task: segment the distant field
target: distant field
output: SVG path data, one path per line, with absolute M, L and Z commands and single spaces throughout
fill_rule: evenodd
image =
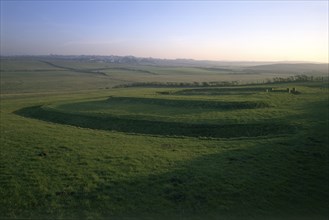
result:
M 329 156 L 328 141 L 329 123 L 328 82 L 299 82 L 206 88 L 122 88 L 112 89 L 113 86 L 128 82 L 165 82 L 171 78 L 174 82 L 212 79 L 221 80 L 230 75 L 229 71 L 194 67 L 165 67 L 64 61 L 47 63 L 34 60 L 1 61 L 0 164 L 0 218 L 23 219 L 202 219 L 328 219 L 329 175 L 328 166 Z M 245 75 L 246 79 L 258 80 L 257 75 Z M 295 88 L 298 92 L 290 94 L 287 89 Z
M 1 59 L 1 94 L 20 93 L 43 92 L 74 91 L 101 89 L 108 89 L 118 85 L 136 82 L 189 82 L 236 81 L 242 83 L 262 83 L 269 79 L 276 77 L 286 77 L 304 73 L 298 70 L 293 72 L 291 66 L 289 71 L 285 72 L 281 69 L 277 72 L 272 65 L 270 70 L 266 69 L 262 70 L 257 68 L 253 71 L 249 68 L 243 69 L 235 67 L 230 68 L 208 67 L 161 66 L 148 65 L 107 63 L 86 61 L 40 60 L 26 59 Z M 326 72 L 322 72 L 322 75 L 326 76 Z M 319 75 L 318 71 L 315 75 Z

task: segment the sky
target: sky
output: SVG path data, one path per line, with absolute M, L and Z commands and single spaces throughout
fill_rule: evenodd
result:
M 328 1 L 196 1 L 48 1 L 25 1 L 1 0 L 1 55 L 46 55 L 50 54 L 73 55 L 131 55 L 141 57 L 149 57 L 173 59 L 182 58 L 205 60 L 258 61 L 299 61 L 328 62 Z

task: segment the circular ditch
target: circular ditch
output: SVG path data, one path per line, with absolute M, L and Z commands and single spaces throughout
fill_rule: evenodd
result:
M 15 112 L 16 114 L 49 122 L 76 126 L 85 128 L 105 130 L 133 133 L 151 135 L 178 136 L 197 137 L 226 138 L 248 137 L 269 136 L 285 134 L 294 132 L 295 128 L 289 124 L 271 123 L 254 123 L 238 124 L 240 123 L 227 124 L 192 123 L 179 121 L 172 121 L 158 120 L 154 117 L 149 119 L 145 118 L 129 117 L 115 114 L 115 111 L 126 110 L 127 114 L 135 114 L 142 111 L 147 112 L 153 112 L 158 109 L 160 115 L 167 111 L 172 112 L 179 108 L 181 112 L 195 111 L 196 108 L 200 111 L 212 110 L 223 111 L 232 111 L 238 109 L 248 109 L 269 107 L 266 103 L 254 102 L 221 102 L 193 100 L 175 100 L 163 99 L 128 97 L 111 97 L 104 100 L 64 104 L 60 104 L 52 107 L 44 106 L 34 106 L 21 109 Z M 109 109 L 109 112 L 104 111 Z

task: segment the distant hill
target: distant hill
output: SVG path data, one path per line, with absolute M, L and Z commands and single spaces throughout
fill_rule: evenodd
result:
M 295 63 L 291 64 L 285 63 L 277 63 L 279 64 L 274 64 L 262 65 L 252 66 L 244 68 L 245 71 L 259 72 L 268 73 L 276 73 L 274 72 L 281 73 L 287 73 L 292 74 L 290 73 L 299 74 L 328 74 L 328 64 L 324 64 L 306 63 Z
M 290 74 L 310 74 L 321 75 L 328 74 L 328 63 L 297 63 L 277 62 L 239 61 L 217 61 L 205 60 L 183 59 L 163 59 L 148 57 L 122 56 L 108 55 L 110 56 L 88 55 L 45 55 L 43 56 L 1 56 L 1 59 L 45 60 L 48 61 L 79 61 L 97 63 L 127 64 L 132 65 L 166 66 L 193 67 L 197 67 L 211 71 L 223 70 L 223 69 L 237 72 L 238 73 L 267 73 Z
M 108 55 L 110 56 L 90 55 L 50 55 L 34 56 L 1 56 L 1 59 L 12 59 L 44 60 L 48 60 L 57 61 L 55 60 L 76 61 L 109 63 L 120 64 L 145 65 L 168 66 L 204 67 L 209 68 L 226 67 L 224 68 L 237 67 L 243 67 L 261 65 L 269 64 L 273 64 L 273 62 L 269 62 L 235 61 L 221 61 L 205 60 L 183 59 L 164 59 L 148 57 L 122 56 Z

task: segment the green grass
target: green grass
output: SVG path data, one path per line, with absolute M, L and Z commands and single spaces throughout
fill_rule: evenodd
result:
M 157 116 L 166 115 L 192 114 L 195 112 L 201 113 L 207 111 L 223 111 L 245 109 L 265 108 L 270 106 L 266 102 L 258 101 L 221 101 L 177 99 L 164 99 L 154 98 L 132 97 L 111 97 L 104 100 L 91 101 L 74 103 L 55 105 L 49 106 L 57 109 L 69 111 L 103 113 L 120 112 L 124 112 L 136 114 L 156 114 Z
M 286 74 L 279 75 L 275 73 L 257 73 L 253 74 L 241 72 L 235 72 L 234 69 L 225 70 L 218 68 L 180 67 L 160 66 L 138 65 L 130 65 L 84 61 L 46 60 L 22 59 L 15 58 L 11 59 L 0 59 L 1 81 L 1 94 L 26 93 L 44 93 L 66 91 L 74 91 L 108 89 L 118 85 L 136 82 L 187 82 L 191 83 L 196 82 L 227 81 L 252 82 L 263 82 L 267 79 L 280 76 L 287 77 Z
M 268 123 L 268 119 L 257 123 L 250 122 L 246 123 L 205 123 L 205 121 L 211 121 L 213 114 L 223 114 L 230 115 L 232 112 L 241 110 L 249 114 L 248 119 L 251 113 L 248 109 L 262 108 L 266 108 L 270 105 L 261 101 L 255 102 L 247 101 L 241 102 L 192 100 L 182 99 L 166 99 L 133 97 L 112 97 L 102 100 L 45 106 L 37 106 L 29 107 L 16 111 L 17 114 L 47 121 L 77 126 L 87 128 L 120 131 L 131 133 L 158 135 L 175 136 L 204 137 L 221 138 L 244 137 L 252 137 L 295 133 L 295 127 L 287 123 L 277 122 L 273 119 Z M 195 123 L 191 123 L 188 117 L 193 118 Z M 177 119 L 181 115 L 188 116 L 183 118 Z M 212 117 L 205 118 L 208 114 Z
M 281 88 L 265 86 L 259 87 L 243 86 L 245 87 L 231 87 L 211 88 L 205 88 L 189 89 L 179 90 L 172 94 L 177 95 L 208 95 L 206 96 L 213 95 L 246 95 L 253 94 L 261 92 L 287 92 L 286 88 Z
M 301 93 L 297 95 L 282 92 L 272 93 L 257 91 L 247 94 L 240 90 L 235 94 L 180 94 L 181 89 L 147 88 L 106 89 L 69 87 L 61 83 L 46 90 L 47 82 L 42 83 L 43 77 L 32 77 L 28 94 L 22 87 L 10 88 L 1 94 L 0 133 L 0 216 L 4 219 L 40 218 L 91 219 L 267 219 L 324 219 L 328 218 L 329 177 L 328 164 L 329 155 L 328 144 L 328 87 L 323 83 L 310 83 L 275 85 L 279 88 L 296 87 Z M 217 103 L 267 103 L 261 108 L 223 108 Z M 268 135 L 245 135 L 245 131 L 257 130 L 257 125 L 268 125 Z M 4 84 L 23 79 L 23 73 L 11 79 L 6 76 Z M 108 129 L 116 119 L 124 129 Z M 193 135 L 192 128 L 185 125 L 204 126 Z M 162 95 L 157 92 L 169 91 L 171 95 Z M 43 89 L 34 88 L 38 84 L 42 85 Z M 108 126 L 105 130 L 96 126 Z M 212 126 L 224 129 L 216 131 Z M 72 78 L 67 84 L 74 83 Z M 224 137 L 217 134 L 229 134 Z

